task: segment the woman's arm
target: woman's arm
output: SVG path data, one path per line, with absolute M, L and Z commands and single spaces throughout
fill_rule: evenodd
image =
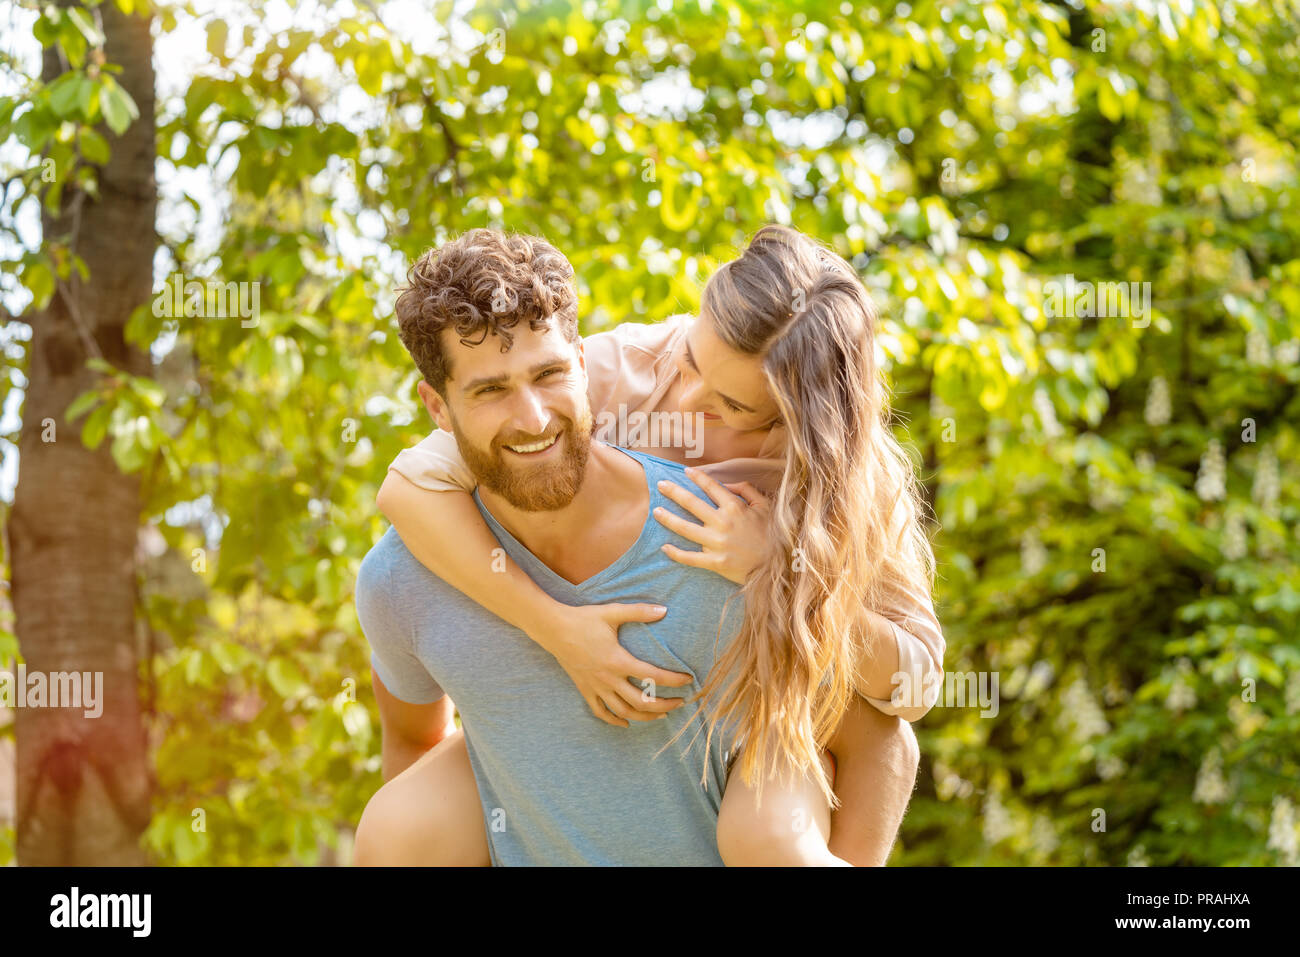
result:
M 596 716 L 605 722 L 626 728 L 628 720 L 651 721 L 682 705 L 685 699 L 659 699 L 627 682 L 627 676 L 672 688 L 689 684 L 691 676 L 664 670 L 631 656 L 617 640 L 618 625 L 629 621 L 650 622 L 660 619 L 666 610 L 647 604 L 567 606 L 551 598 L 500 548 L 469 493 L 463 490 L 434 491 L 415 485 L 396 470 L 389 471 L 376 502 L 413 555 L 433 573 L 495 615 L 518 628 L 557 659 Z

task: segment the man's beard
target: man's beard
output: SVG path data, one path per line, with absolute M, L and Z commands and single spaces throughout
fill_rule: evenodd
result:
M 545 463 L 530 464 L 522 460 L 517 464 L 507 463 L 504 446 L 534 444 L 540 439 L 535 436 L 507 435 L 503 441 L 494 440 L 490 449 L 483 451 L 467 441 L 453 418 L 453 433 L 462 456 L 481 486 L 500 496 L 515 508 L 528 512 L 553 511 L 566 507 L 575 497 L 581 486 L 589 453 L 594 425 L 589 404 L 584 403 L 578 421 L 560 416 L 561 431 L 555 441 L 562 444 L 560 457 Z

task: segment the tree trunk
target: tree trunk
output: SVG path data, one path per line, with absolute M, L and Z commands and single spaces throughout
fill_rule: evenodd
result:
M 17 708 L 17 860 L 21 865 L 125 865 L 146 863 L 140 839 L 149 820 L 152 782 L 140 705 L 135 615 L 135 555 L 140 507 L 139 478 L 120 473 L 105 442 L 95 451 L 82 447 L 79 425 L 64 420 L 63 412 L 75 396 L 95 385 L 100 376 L 84 366 L 95 355 L 137 375 L 148 370 L 148 358 L 125 343 L 124 328 L 133 309 L 150 300 L 156 233 L 154 86 L 149 20 L 124 14 L 111 2 L 100 5 L 107 61 L 124 67 L 117 79 L 137 103 L 141 115 L 119 138 L 102 128 L 112 147 L 110 162 L 100 171 L 98 202 L 67 187 L 59 215 L 42 214 L 45 250 L 62 243 L 85 260 L 90 278 L 62 280 L 47 309 L 31 314 L 32 338 L 20 444 L 19 475 L 9 529 L 12 552 L 12 594 L 17 634 L 28 672 L 102 672 L 101 716 L 87 718 L 81 708 Z M 67 68 L 56 48 L 45 50 L 42 77 L 50 82 Z

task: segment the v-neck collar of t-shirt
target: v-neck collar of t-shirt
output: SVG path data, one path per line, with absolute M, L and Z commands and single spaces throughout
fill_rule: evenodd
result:
M 611 445 L 607 447 L 632 457 L 641 466 L 648 493 L 646 518 L 636 539 L 628 549 L 612 563 L 580 583 L 575 584 L 557 573 L 539 559 L 496 520 L 481 499 L 477 487 L 472 495 L 491 529 L 520 565 L 533 577 L 555 585 L 559 590 L 577 595 L 589 591 L 622 574 L 623 570 L 646 553 L 647 534 L 654 519 L 654 511 L 659 493 L 651 484 L 643 461 L 637 453 Z

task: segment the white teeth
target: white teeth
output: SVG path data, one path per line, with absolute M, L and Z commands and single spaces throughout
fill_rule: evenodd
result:
M 546 441 L 529 445 L 517 446 L 506 446 L 510 449 L 519 453 L 533 453 L 545 450 L 551 446 L 558 438 L 558 432 L 557 435 Z

